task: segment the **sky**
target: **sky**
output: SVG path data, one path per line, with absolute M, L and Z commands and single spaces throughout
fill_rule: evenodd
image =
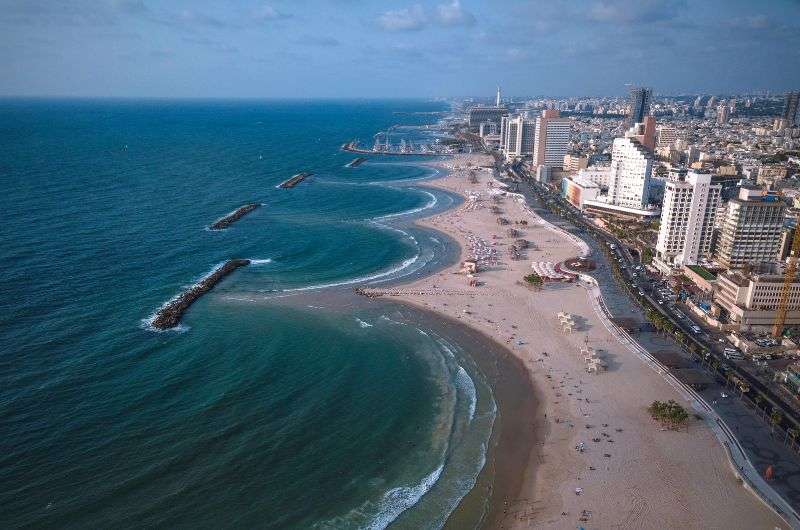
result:
M 628 83 L 652 86 L 656 93 L 739 93 L 747 91 L 800 89 L 800 0 L 435 0 L 431 1 L 311 0 L 0 0 L 0 95 L 33 96 L 300 98 L 327 97 L 343 98 L 492 96 L 498 83 L 509 96 L 540 95 L 549 96 L 622 95 Z

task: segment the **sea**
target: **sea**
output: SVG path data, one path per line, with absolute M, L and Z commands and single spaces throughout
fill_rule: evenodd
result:
M 432 329 L 411 309 L 354 295 L 355 286 L 385 287 L 440 270 L 457 259 L 457 246 L 445 235 L 415 226 L 412 221 L 459 205 L 459 197 L 425 186 L 439 172 L 428 157 L 371 156 L 360 167 L 345 167 L 356 155 L 339 149 L 355 137 L 370 147 L 375 133 L 390 131 L 390 141 L 435 141 L 435 125 L 449 106 L 439 102 L 388 100 L 234 101 L 214 100 L 0 99 L 0 264 L 0 528 L 293 528 L 326 529 L 439 528 L 474 484 L 484 462 L 497 410 L 492 389 L 465 345 Z M 191 306 L 177 329 L 159 332 L 149 324 L 155 310 L 232 257 L 252 260 Z M 250 201 L 263 205 L 223 231 L 208 230 L 214 221 Z M 314 174 L 293 189 L 278 189 L 277 184 L 304 170 Z

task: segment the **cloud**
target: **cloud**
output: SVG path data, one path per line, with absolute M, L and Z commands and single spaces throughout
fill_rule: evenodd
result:
M 417 31 L 433 24 L 445 27 L 470 26 L 475 24 L 476 20 L 475 16 L 461 6 L 460 0 L 453 0 L 449 3 L 438 5 L 434 11 L 430 12 L 418 4 L 405 8 L 386 11 L 378 17 L 378 25 L 386 31 Z
M 388 11 L 380 15 L 378 19 L 378 24 L 384 29 L 390 31 L 412 31 L 419 30 L 426 26 L 428 22 L 428 17 L 421 5 L 417 4 L 409 8 Z
M 438 20 L 442 25 L 449 26 L 466 26 L 473 25 L 476 20 L 474 15 L 462 8 L 459 0 L 454 0 L 449 4 L 445 4 L 438 6 L 437 10 L 438 16 Z
M 260 22 L 290 18 L 291 14 L 284 13 L 277 10 L 273 7 L 269 5 L 264 5 L 253 11 L 252 18 L 255 21 Z
M 589 19 L 598 22 L 629 24 L 634 23 L 653 23 L 672 20 L 684 13 L 687 8 L 686 0 L 601 0 L 593 3 L 589 8 L 587 14 Z

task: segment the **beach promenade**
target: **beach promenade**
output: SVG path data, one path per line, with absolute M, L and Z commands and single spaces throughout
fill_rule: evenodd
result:
M 602 300 L 591 283 L 546 283 L 541 290 L 526 286 L 522 278 L 533 270 L 530 265 L 536 262 L 541 270 L 587 251 L 581 241 L 540 220 L 525 204 L 523 198 L 500 192 L 490 169 L 473 169 L 477 166 L 494 166 L 489 155 L 460 155 L 437 164 L 451 170 L 448 175 L 430 184 L 465 196 L 462 206 L 419 223 L 449 233 L 461 244 L 462 260 L 476 258 L 479 271 L 472 279 L 457 273 L 461 264 L 405 286 L 369 292 L 425 308 L 455 318 L 491 336 L 511 350 L 526 365 L 540 404 L 536 417 L 501 417 L 502 421 L 524 422 L 536 432 L 537 443 L 530 449 L 529 464 L 512 472 L 525 475 L 518 495 L 492 499 L 485 526 L 493 528 L 790 528 L 783 520 L 748 489 L 731 464 L 726 451 L 700 413 L 681 431 L 665 430 L 651 419 L 645 408 L 653 401 L 674 399 L 693 412 L 693 395 L 671 382 L 609 322 L 602 309 Z M 589 375 L 580 350 L 589 347 L 601 354 L 608 370 Z M 560 311 L 573 315 L 574 326 L 566 332 L 556 316 Z M 511 246 L 520 238 L 529 241 L 528 248 L 513 252 Z M 498 474 L 494 482 L 508 479 Z

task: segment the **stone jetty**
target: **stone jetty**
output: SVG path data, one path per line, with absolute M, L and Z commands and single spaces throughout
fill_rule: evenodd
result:
M 294 187 L 301 182 L 306 178 L 313 174 L 309 172 L 302 172 L 293 176 L 289 179 L 280 184 L 278 187 L 286 189 Z
M 256 209 L 260 206 L 260 203 L 250 203 L 240 207 L 233 212 L 221 218 L 213 223 L 210 227 L 213 230 L 221 230 L 225 229 L 235 222 L 242 218 L 245 215 Z
M 150 323 L 156 329 L 165 330 L 178 326 L 185 311 L 198 299 L 213 288 L 217 283 L 237 269 L 251 264 L 249 259 L 230 259 L 201 280 L 159 309 Z
M 349 168 L 353 168 L 357 167 L 367 160 L 367 158 L 365 157 L 359 157 L 354 159 L 350 162 L 345 166 Z

